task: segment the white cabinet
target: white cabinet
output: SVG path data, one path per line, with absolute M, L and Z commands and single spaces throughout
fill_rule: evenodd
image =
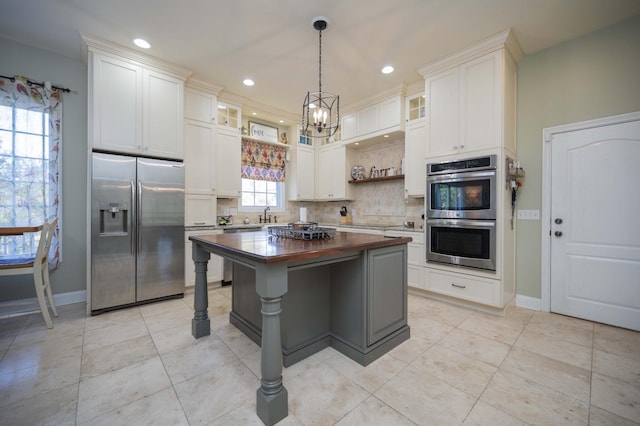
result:
M 216 197 L 212 195 L 198 194 L 187 194 L 185 196 L 185 226 L 210 226 L 215 225 L 217 202 Z
M 349 140 L 357 136 L 357 120 L 356 113 L 352 113 L 343 116 L 342 121 L 341 132 L 341 136 L 342 140 Z
M 459 107 L 459 84 L 458 80 L 459 70 L 456 68 L 426 79 L 425 88 L 426 102 L 428 110 L 428 128 L 425 154 L 429 157 L 432 156 L 444 155 L 458 151 L 459 139 L 458 133 L 459 129 L 458 109 Z
M 407 96 L 406 99 L 405 112 L 406 122 L 410 123 L 415 120 L 422 120 L 425 116 L 425 98 L 424 91 L 416 94 Z
M 378 130 L 388 130 L 396 128 L 400 128 L 404 125 L 403 120 L 404 115 L 403 112 L 403 98 L 400 96 L 395 96 L 381 102 L 378 107 Z
M 354 112 L 343 116 L 341 125 L 342 129 L 342 142 L 348 144 L 370 139 L 372 140 L 380 137 L 386 134 L 404 131 L 404 113 L 403 109 L 404 105 L 403 96 L 396 95 L 389 98 L 374 103 L 361 108 Z
M 225 127 L 229 129 L 238 131 L 240 129 L 241 115 L 241 110 L 240 108 L 223 102 L 219 102 L 217 106 L 217 112 L 218 126 Z
M 432 292 L 437 293 L 486 305 L 502 308 L 505 302 L 502 293 L 502 285 L 500 280 L 495 280 L 456 273 L 452 273 L 426 268 L 425 273 L 426 289 Z
M 425 78 L 426 112 L 425 117 L 427 129 L 426 136 L 425 157 L 431 162 L 439 161 L 441 156 L 450 159 L 461 159 L 472 156 L 492 154 L 498 154 L 498 181 L 504 182 L 504 171 L 500 164 L 504 164 L 505 156 L 514 155 L 516 148 L 515 125 L 517 61 L 522 57 L 522 53 L 510 30 L 505 30 L 464 50 L 429 65 L 419 71 Z M 431 292 L 502 309 L 513 298 L 515 269 L 513 253 L 515 249 L 515 234 L 510 225 L 510 191 L 499 185 L 497 195 L 498 212 L 496 219 L 496 272 L 445 265 L 434 262 L 425 262 L 425 289 Z
M 184 78 L 152 67 L 146 67 L 137 62 L 89 46 L 89 124 L 92 148 L 100 149 L 109 151 L 177 159 L 183 159 L 183 128 Z
M 142 154 L 170 158 L 183 159 L 183 133 L 184 81 L 156 71 L 143 69 L 143 130 L 142 137 L 143 145 Z
M 471 60 L 448 70 L 426 77 L 425 82 L 425 90 L 427 109 L 426 119 L 428 124 L 426 152 L 427 157 L 464 154 L 495 148 L 507 148 L 515 151 L 515 65 L 503 48 Z
M 217 112 L 217 96 L 194 88 L 187 87 L 185 98 L 185 118 L 211 124 L 216 124 Z
M 313 147 L 305 145 L 299 144 L 296 147 L 290 148 L 289 153 L 290 159 L 286 167 L 288 198 L 291 201 L 313 200 L 315 197 L 315 159 Z
M 189 231 L 185 232 L 185 286 L 195 286 L 195 265 L 192 256 L 192 243 L 188 238 L 191 236 L 220 234 L 224 231 L 217 230 Z M 207 279 L 208 283 L 221 281 L 223 277 L 223 258 L 213 254 L 212 253 L 207 266 Z
M 320 148 L 316 151 L 315 174 L 315 198 L 318 200 L 340 200 L 348 198 L 347 170 L 346 169 L 346 149 L 343 145 L 335 143 L 327 145 Z
M 184 137 L 185 189 L 185 193 L 204 194 L 215 195 L 216 181 L 216 130 L 215 126 L 202 122 L 191 120 L 185 120 L 184 127 L 185 133 Z
M 216 152 L 216 161 L 215 165 L 216 173 L 216 186 L 215 193 L 220 198 L 236 198 L 240 196 L 241 188 L 241 136 L 239 131 L 218 126 L 217 129 Z
M 405 132 L 404 176 L 405 193 L 405 197 L 425 197 L 426 183 L 426 165 L 424 149 L 426 142 L 426 125 L 425 120 L 414 120 L 406 125 Z
M 424 233 L 422 232 L 386 230 L 383 235 L 394 237 L 411 237 L 413 241 L 407 244 L 408 248 L 408 257 L 407 261 L 408 277 L 408 285 L 411 287 L 426 290 L 425 279 L 424 281 L 425 272 L 424 263 L 425 265 Z
M 89 115 L 89 124 L 91 131 L 93 147 L 117 152 L 134 153 L 140 152 L 142 148 L 142 68 L 125 60 L 99 54 L 89 50 L 89 72 L 89 104 L 91 108 Z

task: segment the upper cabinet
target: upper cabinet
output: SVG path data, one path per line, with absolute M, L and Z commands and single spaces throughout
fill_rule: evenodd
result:
M 337 143 L 324 146 L 316 150 L 315 165 L 315 199 L 331 201 L 345 200 L 349 198 L 349 188 L 347 182 L 349 178 L 347 171 L 347 151 L 344 145 Z
M 384 135 L 404 131 L 404 97 L 401 95 L 395 95 L 381 101 L 377 101 L 348 114 L 344 115 L 341 120 L 341 136 L 343 143 L 347 144 L 369 140 L 376 140 Z
M 186 87 L 185 106 L 185 118 L 209 124 L 216 124 L 217 114 L 217 95 L 190 87 Z
M 95 149 L 116 152 L 175 159 L 183 159 L 183 128 L 184 82 L 189 73 L 177 67 L 159 62 L 122 47 L 97 39 L 84 36 L 89 56 L 89 124 L 90 146 Z
M 239 131 L 241 124 L 241 108 L 225 103 L 219 102 L 217 106 L 218 123 L 217 124 L 222 127 L 234 130 Z
M 405 135 L 404 179 L 405 191 L 405 197 L 425 197 L 426 164 L 424 150 L 426 138 L 426 127 L 425 120 L 414 120 L 406 124 Z
M 523 55 L 511 33 L 507 30 L 459 53 L 423 68 L 420 72 L 425 78 L 425 98 L 427 127 L 425 153 L 426 157 L 432 157 L 471 153 L 489 149 L 504 148 L 514 153 L 516 148 L 515 128 L 516 74 L 516 61 Z
M 183 158 L 183 127 L 184 81 L 153 70 L 143 69 L 143 111 L 142 154 L 147 155 L 179 159 Z
M 288 153 L 289 157 L 286 167 L 286 185 L 288 193 L 288 199 L 291 201 L 311 201 L 315 199 L 315 158 L 314 147 L 301 144 L 290 149 Z
M 423 120 L 425 116 L 425 96 L 424 91 L 416 94 L 412 95 L 406 97 L 405 108 L 405 114 L 406 122 L 409 123 L 413 122 L 417 120 Z
M 216 194 L 218 198 L 239 198 L 241 191 L 241 136 L 239 131 L 225 128 L 218 126 L 217 132 L 216 149 L 216 161 L 215 165 L 216 175 Z

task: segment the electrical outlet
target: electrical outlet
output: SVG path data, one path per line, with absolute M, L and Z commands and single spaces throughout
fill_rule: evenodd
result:
M 540 218 L 540 211 L 538 210 L 518 210 L 517 213 L 517 219 L 522 220 L 539 220 Z

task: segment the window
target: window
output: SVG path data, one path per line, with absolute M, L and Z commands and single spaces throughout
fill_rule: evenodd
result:
M 40 84 L 31 82 L 21 77 L 7 78 L 1 77 L 0 82 L 0 223 L 9 225 L 42 223 L 46 219 L 59 216 L 60 189 L 59 156 L 60 151 L 61 119 L 60 95 L 57 89 L 52 90 Z M 22 236 L 0 237 L 0 256 L 8 256 L 35 253 L 39 238 L 39 232 Z M 60 261 L 59 220 L 52 244 L 50 257 L 55 262 Z
M 283 200 L 284 184 L 279 182 L 275 182 L 263 180 L 258 180 L 242 178 L 242 188 L 239 209 L 242 211 L 262 211 L 265 207 L 269 206 L 272 211 L 280 211 L 284 210 L 284 205 Z
M 0 105 L 0 223 L 35 223 L 43 221 L 48 194 L 47 188 L 49 171 L 48 154 L 48 114 Z M 4 255 L 34 253 L 37 247 L 36 233 L 25 238 L 12 238 L 5 240 L 0 248 L 0 253 Z
M 284 189 L 286 148 L 243 138 L 241 145 L 241 171 L 242 183 L 241 196 L 239 202 L 239 210 L 247 212 L 254 211 L 260 211 L 268 207 L 273 211 L 284 211 Z

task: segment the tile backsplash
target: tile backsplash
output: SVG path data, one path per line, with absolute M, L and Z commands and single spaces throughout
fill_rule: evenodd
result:
M 306 207 L 308 211 L 308 221 L 338 224 L 341 218 L 339 211 L 342 206 L 346 206 L 351 215 L 353 224 L 377 226 L 401 226 L 404 221 L 413 221 L 416 227 L 423 226 L 423 221 L 421 216 L 424 210 L 424 198 L 404 198 L 404 183 L 402 179 L 384 181 L 356 184 L 351 184 L 352 201 L 318 202 L 287 202 L 284 212 L 270 211 L 271 216 L 277 216 L 278 223 L 285 223 L 299 221 L 299 207 Z M 352 164 L 347 164 L 349 169 L 355 165 L 362 165 L 368 174 L 373 165 L 379 170 L 394 167 L 399 170 L 404 153 L 404 144 L 399 141 L 391 141 L 386 143 L 373 146 L 354 149 L 350 154 Z M 217 207 L 219 216 L 224 209 L 238 207 L 238 199 L 218 199 Z M 238 216 L 243 219 L 247 216 L 253 224 L 258 222 L 258 213 L 247 213 L 239 212 Z

